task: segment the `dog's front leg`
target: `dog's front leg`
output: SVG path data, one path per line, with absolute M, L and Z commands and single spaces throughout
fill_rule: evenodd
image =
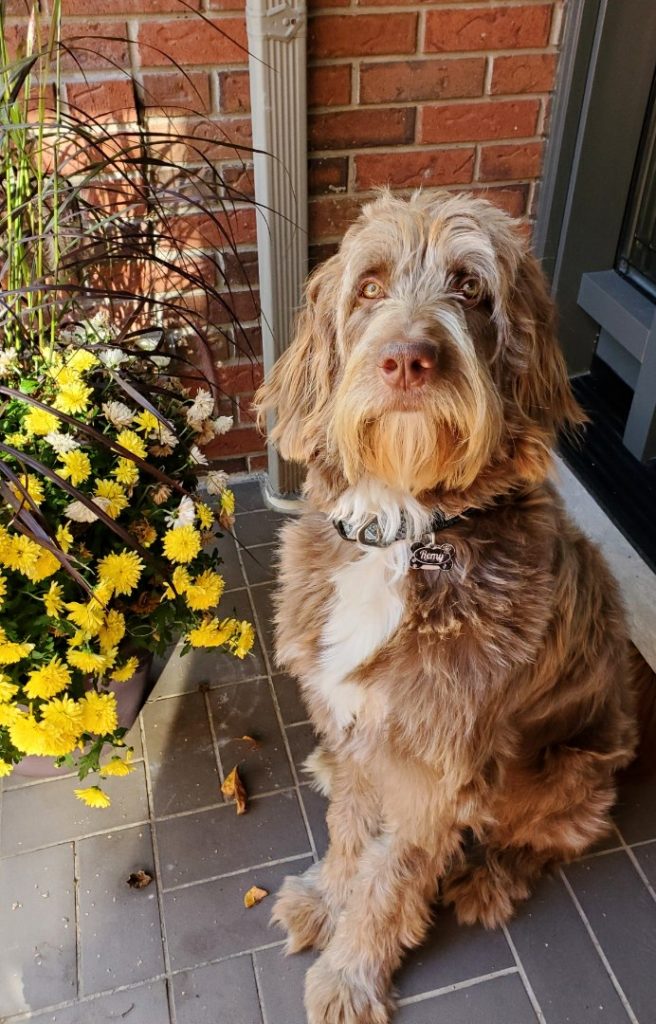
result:
M 392 974 L 399 966 L 403 951 L 417 945 L 424 938 L 430 918 L 430 905 L 437 889 L 437 880 L 460 841 L 459 832 L 454 828 L 444 832 L 438 849 L 431 850 L 398 833 L 384 834 L 372 840 L 360 859 L 358 872 L 332 938 L 322 955 L 307 974 L 305 1000 L 309 1024 L 387 1024 L 391 1005 L 389 991 Z

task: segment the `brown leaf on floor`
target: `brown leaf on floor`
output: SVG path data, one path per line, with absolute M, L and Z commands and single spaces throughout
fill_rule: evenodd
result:
M 243 735 L 240 737 L 235 737 L 232 739 L 236 742 L 244 742 L 250 745 L 251 749 L 254 750 L 258 749 L 260 746 L 260 741 L 257 739 L 249 735 Z
M 244 894 L 244 906 L 249 909 L 261 902 L 265 897 L 269 895 L 268 891 L 257 886 L 253 886 Z
M 153 876 L 142 869 L 139 870 L 130 874 L 127 880 L 128 886 L 134 889 L 142 889 L 148 886 L 153 881 Z
M 245 813 L 247 809 L 247 793 L 239 774 L 236 766 L 225 779 L 221 787 L 222 794 L 229 799 L 234 799 L 236 804 L 237 814 L 240 815 Z

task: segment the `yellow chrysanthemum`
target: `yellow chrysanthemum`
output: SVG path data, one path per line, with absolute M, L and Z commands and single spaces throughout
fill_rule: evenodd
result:
M 36 407 L 30 407 L 23 421 L 22 427 L 25 432 L 30 435 L 44 436 L 57 430 L 60 422 L 59 418 L 52 413 Z
M 40 582 L 56 573 L 61 567 L 59 560 L 52 552 L 45 548 L 40 548 L 35 561 L 30 571 L 25 570 L 25 573 L 32 582 Z
M 63 599 L 63 587 L 55 581 L 52 581 L 48 590 L 44 595 L 43 598 L 47 616 L 54 618 L 58 618 L 65 607 Z
M 224 589 L 224 579 L 219 575 L 209 569 L 197 576 L 193 584 L 186 589 L 185 599 L 190 609 L 196 611 L 203 611 L 214 607 L 218 604 Z
M 20 431 L 7 434 L 4 439 L 5 444 L 18 449 L 22 449 L 30 439 Z
M 25 693 L 30 700 L 38 698 L 49 699 L 64 690 L 71 683 L 71 676 L 69 668 L 56 656 L 50 663 L 30 672 L 25 687 Z
M 248 621 L 243 621 L 239 623 L 239 634 L 235 637 L 231 643 L 231 648 L 234 655 L 240 659 L 242 659 L 249 653 L 253 646 L 255 638 L 253 626 Z
M 44 756 L 46 745 L 44 731 L 40 723 L 36 721 L 33 715 L 16 710 L 12 721 L 8 725 L 9 735 L 13 745 L 24 754 Z
M 118 644 L 125 634 L 126 628 L 124 615 L 118 611 L 113 609 L 108 611 L 104 623 L 99 630 L 98 634 L 101 651 L 104 653 Z
M 147 453 L 147 448 L 145 442 L 136 432 L 129 429 L 124 429 L 117 434 L 116 441 L 117 443 L 138 457 L 144 459 Z
M 34 648 L 34 644 L 27 642 L 15 642 L 7 640 L 4 630 L 0 629 L 0 665 L 8 665 L 17 663 L 29 655 Z
M 30 474 L 23 474 L 18 477 L 22 490 L 16 484 L 10 484 L 10 488 L 14 495 L 20 500 L 25 500 L 24 490 L 28 495 L 38 507 L 44 501 L 45 494 L 43 484 L 40 479 Z
M 111 677 L 112 681 L 119 683 L 129 680 L 135 673 L 139 666 L 139 659 L 135 656 L 134 656 L 127 659 L 122 665 L 118 667 L 112 672 Z
M 139 479 L 139 469 L 133 461 L 127 458 L 119 457 L 116 468 L 113 471 L 113 475 L 120 484 L 129 487 L 135 485 Z
M 56 531 L 56 538 L 57 542 L 64 553 L 68 552 L 74 540 L 73 536 L 69 528 L 68 524 L 61 524 Z
M 62 463 L 62 468 L 58 470 L 59 475 L 64 479 L 70 479 L 73 486 L 77 486 L 87 480 L 91 473 L 91 463 L 89 457 L 86 453 L 77 449 L 70 452 L 61 454 L 58 457 Z
M 94 689 L 86 693 L 84 697 L 79 703 L 81 710 L 84 731 L 103 735 L 114 732 L 118 727 L 118 717 L 115 693 L 97 693 Z
M 42 720 L 52 736 L 58 734 L 66 741 L 77 739 L 83 730 L 83 722 L 82 709 L 80 703 L 67 696 L 54 697 L 41 707 Z
M 97 598 L 93 597 L 87 602 L 69 602 L 65 605 L 68 612 L 67 618 L 72 622 L 81 630 L 89 636 L 94 636 L 98 634 L 100 629 L 103 624 L 105 614 L 103 605 Z
M 103 778 L 112 776 L 123 777 L 128 775 L 135 770 L 135 766 L 131 764 L 132 752 L 127 750 L 126 755 L 124 760 L 117 756 L 113 756 L 100 770 L 100 774 Z
M 126 494 L 119 484 L 111 480 L 100 480 L 96 482 L 95 495 L 96 499 L 99 499 L 98 503 L 111 518 L 116 518 L 128 506 L 128 499 Z
M 6 577 L 0 575 L 0 607 L 4 603 L 4 599 L 6 595 L 7 589 L 7 582 Z
M 76 797 L 88 806 L 94 808 L 105 808 L 111 805 L 111 799 L 97 786 L 93 786 L 86 789 L 76 788 L 74 791 Z
M 92 388 L 79 379 L 74 378 L 69 380 L 59 391 L 53 403 L 54 407 L 63 412 L 70 414 L 78 414 L 87 410 L 92 393 Z
M 191 577 L 187 568 L 183 566 L 177 566 L 174 570 L 172 576 L 172 585 L 167 583 L 164 590 L 164 599 L 174 599 L 180 595 L 185 593 L 192 583 Z
M 138 430 L 140 430 L 147 434 L 155 432 L 159 433 L 160 422 L 154 414 L 146 410 L 143 410 L 134 417 L 134 422 Z
M 171 562 L 187 563 L 193 560 L 202 548 L 202 541 L 200 533 L 191 524 L 168 530 L 163 539 L 164 554 Z
M 218 619 L 214 618 L 205 621 L 199 626 L 191 630 L 186 639 L 192 647 L 212 647 L 221 645 L 227 642 L 235 632 L 235 627 L 238 625 L 235 619 L 226 619 L 220 622 Z
M 0 726 L 7 727 L 12 724 L 21 713 L 19 709 L 15 704 L 0 704 Z
M 67 354 L 65 364 L 69 368 L 76 374 L 81 374 L 87 372 L 99 363 L 98 358 L 90 351 L 80 348 L 75 351 L 71 354 Z
M 221 512 L 226 515 L 231 516 L 235 513 L 235 500 L 234 493 L 228 489 L 226 489 L 221 493 L 220 500 L 220 504 Z
M 19 688 L 17 685 L 10 682 L 9 677 L 4 674 L 0 674 L 0 703 L 6 703 L 13 699 Z
M 101 581 L 110 585 L 114 594 L 123 594 L 130 595 L 137 585 L 144 567 L 142 559 L 133 551 L 124 550 L 119 553 L 113 553 L 106 556 L 98 562 L 98 574 Z
M 8 776 L 13 770 L 13 765 L 3 760 L 0 760 L 0 778 Z
M 71 666 L 79 669 L 84 672 L 93 673 L 102 672 L 106 666 L 107 660 L 105 655 L 86 650 L 69 650 L 67 656 L 67 661 Z
M 197 504 L 196 509 L 197 513 L 202 529 L 207 530 L 213 526 L 215 519 L 212 509 L 204 503 L 201 502 Z

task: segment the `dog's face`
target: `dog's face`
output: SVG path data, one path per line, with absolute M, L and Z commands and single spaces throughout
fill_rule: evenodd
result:
M 338 468 L 350 485 L 368 475 L 413 495 L 432 490 L 465 491 L 482 475 L 497 472 L 515 480 L 538 480 L 545 474 L 554 433 L 563 422 L 580 422 L 580 413 L 571 396 L 563 362 L 553 335 L 553 314 L 542 277 L 512 219 L 486 202 L 469 197 L 416 195 L 408 202 L 387 194 L 365 208 L 358 222 L 348 231 L 338 254 L 321 266 L 309 280 L 306 307 L 299 318 L 295 339 L 257 395 L 260 410 L 275 408 L 278 417 L 272 436 L 285 458 L 308 463 L 323 461 Z

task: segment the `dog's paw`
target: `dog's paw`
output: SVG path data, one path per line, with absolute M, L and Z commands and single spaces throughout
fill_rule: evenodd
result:
M 286 930 L 288 936 L 285 948 L 287 954 L 295 953 L 309 947 L 324 948 L 333 932 L 329 912 L 317 884 L 319 865 L 315 865 L 301 876 L 288 876 L 284 881 L 277 896 L 272 913 L 271 923 L 280 925 Z
M 387 999 L 379 997 L 375 990 L 375 986 L 367 987 L 357 983 L 343 971 L 335 969 L 324 954 L 310 969 L 306 975 L 305 994 L 305 1002 L 308 1024 L 389 1024 L 391 1005 Z
M 455 873 L 445 880 L 442 892 L 442 899 L 445 904 L 453 904 L 458 923 L 472 925 L 479 922 L 487 929 L 493 929 L 508 922 L 513 916 L 516 903 L 528 897 L 530 888 L 521 880 L 513 882 L 505 875 L 496 872 L 487 864 L 478 867 L 467 868 Z

